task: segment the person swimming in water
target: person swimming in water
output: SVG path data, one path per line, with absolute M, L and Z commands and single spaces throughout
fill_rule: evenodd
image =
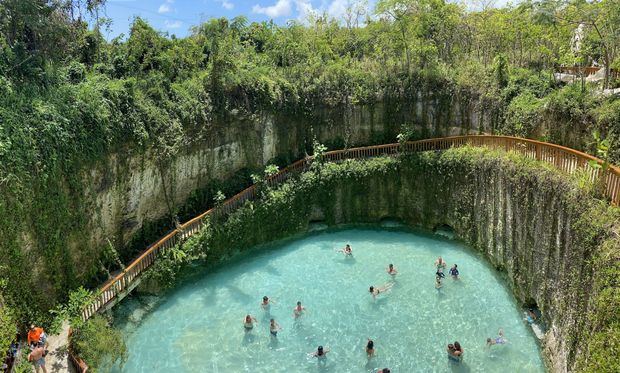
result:
M 301 302 L 299 301 L 298 301 L 295 308 L 293 309 L 294 317 L 297 318 L 301 317 L 302 315 L 306 310 L 306 308 L 302 306 Z
M 352 249 L 349 244 L 346 244 L 345 248 L 344 248 L 338 251 L 341 252 L 346 256 L 352 256 Z
M 274 301 L 266 296 L 265 295 L 262 299 L 262 301 L 260 304 L 262 308 L 266 311 L 269 311 L 270 309 L 271 304 L 275 304 L 275 301 Z
M 439 291 L 442 287 L 443 286 L 442 283 L 441 278 L 440 276 L 436 276 L 435 288 Z
M 388 368 L 382 368 L 384 369 L 380 369 L 376 372 L 379 373 L 391 373 L 391 370 Z
M 450 268 L 449 273 L 452 277 L 454 280 L 458 279 L 459 273 L 457 266 L 457 264 L 454 264 L 454 266 Z
M 365 348 L 368 358 L 372 358 L 373 357 L 375 352 L 374 343 L 369 337 L 367 342 L 366 349 Z
M 278 331 L 282 330 L 282 329 L 278 323 L 272 318 L 271 320 L 270 318 L 270 333 L 272 337 L 277 337 L 277 335 Z
M 389 265 L 386 271 L 388 271 L 386 272 L 392 276 L 395 276 L 398 272 L 396 268 L 392 265 L 394 264 L 389 264 Z
M 331 351 L 328 349 L 324 349 L 323 346 L 318 346 L 317 351 L 313 353 L 311 353 L 313 357 L 315 357 L 321 360 L 325 358 L 327 353 Z
M 254 325 L 254 323 L 258 323 L 258 320 L 249 314 L 247 314 L 243 321 L 244 329 L 247 331 L 249 331 L 253 329 Z
M 376 297 L 376 296 L 380 294 L 388 291 L 392 288 L 394 284 L 392 283 L 387 283 L 382 286 L 378 287 L 371 286 L 369 287 L 369 291 L 372 295 L 374 300 Z
M 504 344 L 508 341 L 505 338 L 504 334 L 502 329 L 499 329 L 498 333 L 498 337 L 494 338 L 487 338 L 487 346 L 490 346 L 498 344 Z
M 462 361 L 463 354 L 464 352 L 459 342 L 455 340 L 454 345 L 454 356 L 460 361 Z

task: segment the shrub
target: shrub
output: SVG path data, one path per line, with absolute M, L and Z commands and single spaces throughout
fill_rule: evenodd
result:
M 121 365 L 126 360 L 127 354 L 126 344 L 120 331 L 112 328 L 106 319 L 100 315 L 95 315 L 72 333 L 70 343 L 75 353 L 89 365 L 89 371 L 95 372 L 100 371 L 104 371 L 113 364 L 120 361 Z

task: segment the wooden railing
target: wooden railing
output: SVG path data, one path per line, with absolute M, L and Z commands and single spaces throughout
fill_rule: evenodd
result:
M 589 67 L 567 66 L 559 66 L 559 72 L 562 73 L 571 74 L 579 76 L 590 76 L 596 74 L 603 67 Z M 614 69 L 610 69 L 610 77 L 615 78 L 620 78 L 620 70 Z
M 396 155 L 402 150 L 409 152 L 436 151 L 467 145 L 492 147 L 519 153 L 527 157 L 550 163 L 562 171 L 569 173 L 584 169 L 591 181 L 602 180 L 605 196 L 615 205 L 620 205 L 620 169 L 611 165 L 606 173 L 602 175 L 602 168 L 587 166 L 591 160 L 602 165 L 603 161 L 587 154 L 565 147 L 533 140 L 512 137 L 484 135 L 471 135 L 413 141 L 403 145 L 404 149 L 398 144 L 390 144 L 331 151 L 324 154 L 325 161 L 334 161 Z M 153 264 L 159 253 L 172 247 L 198 232 L 204 223 L 204 218 L 213 214 L 228 214 L 247 201 L 255 199 L 257 195 L 255 186 L 253 185 L 227 200 L 218 208 L 209 210 L 181 225 L 150 246 L 118 275 L 109 281 L 97 292 L 95 301 L 82 311 L 84 321 L 100 310 L 107 308 L 118 296 L 122 297 L 133 289 L 132 283 L 147 269 Z M 308 157 L 291 164 L 266 180 L 269 186 L 278 185 L 292 176 L 307 169 L 314 158 Z

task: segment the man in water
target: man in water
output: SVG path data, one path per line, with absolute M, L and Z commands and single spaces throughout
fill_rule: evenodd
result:
M 272 318 L 271 320 L 270 318 L 270 333 L 272 337 L 277 337 L 277 334 L 279 330 L 283 330 L 282 329 L 278 323 Z
M 306 308 L 302 306 L 301 302 L 299 301 L 298 301 L 295 308 L 293 310 L 294 316 L 296 319 L 302 316 L 302 315 L 306 310 Z
M 458 279 L 459 273 L 458 269 L 457 268 L 457 264 L 453 264 L 455 265 L 449 270 L 449 274 L 451 275 L 454 280 Z
M 394 264 L 389 264 L 389 265 L 386 271 L 388 271 L 386 272 L 392 276 L 395 276 L 398 272 L 396 268 L 392 265 Z
M 269 311 L 270 309 L 271 304 L 274 303 L 275 305 L 275 302 L 267 297 L 268 296 L 264 296 L 261 303 L 260 304 L 262 308 L 266 311 Z
M 344 248 L 338 251 L 342 252 L 345 256 L 352 256 L 352 249 L 349 244 L 346 244 L 345 248 Z
M 318 346 L 318 348 L 316 352 L 312 353 L 313 358 L 314 357 L 316 357 L 320 360 L 323 360 L 326 356 L 327 353 L 331 351 L 328 349 L 324 349 L 323 346 Z
M 487 338 L 487 344 L 486 342 L 487 347 L 498 344 L 504 344 L 508 341 L 505 338 L 504 334 L 502 329 L 499 329 L 498 333 L 498 337 L 494 338 Z

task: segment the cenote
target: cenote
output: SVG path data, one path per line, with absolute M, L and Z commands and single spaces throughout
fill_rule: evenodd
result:
M 318 232 L 251 250 L 213 269 L 205 269 L 183 279 L 177 287 L 158 300 L 136 297 L 125 300 L 116 310 L 118 323 L 126 335 L 129 352 L 123 371 L 300 372 L 370 372 L 387 366 L 395 372 L 450 371 L 501 371 L 544 372 L 544 367 L 535 335 L 523 320 L 522 311 L 504 281 L 482 256 L 460 243 L 436 236 L 404 230 L 373 227 L 356 227 L 330 231 Z M 449 266 L 457 262 L 462 277 L 458 280 L 446 278 L 440 291 L 435 289 L 435 258 L 444 256 Z M 368 290 L 369 285 L 380 285 L 393 281 L 386 271 L 388 263 L 394 263 L 399 272 L 392 290 L 373 299 Z M 463 363 L 453 363 L 447 359 L 446 345 L 458 340 L 464 349 Z M 485 347 L 486 337 L 496 337 L 499 327 L 504 330 L 508 344 Z M 330 349 L 325 364 L 308 355 L 320 345 Z M 241 322 L 248 312 L 260 321 L 250 333 L 245 332 Z M 376 356 L 368 360 L 364 350 L 367 338 L 375 340 Z M 276 339 L 269 336 L 269 318 L 274 318 L 282 328 Z M 295 320 L 292 310 L 298 300 L 308 309 L 299 320 Z M 346 258 L 335 250 L 348 243 L 353 247 L 353 258 Z M 264 294 L 276 301 L 266 313 L 259 304 Z

